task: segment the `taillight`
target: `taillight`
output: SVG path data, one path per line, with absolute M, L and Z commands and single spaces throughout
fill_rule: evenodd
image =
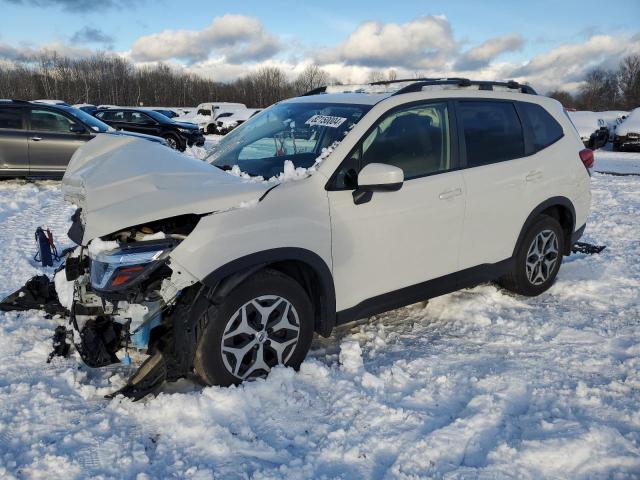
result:
M 582 162 L 587 169 L 588 170 L 592 168 L 593 168 L 595 162 L 594 161 L 594 155 L 592 150 L 588 149 L 584 149 L 579 152 L 579 155 Z

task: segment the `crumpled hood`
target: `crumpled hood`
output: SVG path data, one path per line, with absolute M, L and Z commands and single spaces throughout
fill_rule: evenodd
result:
M 202 214 L 234 208 L 247 201 L 257 200 L 273 185 L 262 183 L 250 183 L 199 160 L 192 158 L 161 145 L 132 137 L 104 135 L 96 137 L 78 149 L 71 159 L 62 181 L 62 188 L 66 200 L 82 208 L 82 217 L 85 229 L 82 243 L 86 245 L 89 240 L 132 226 L 185 214 Z

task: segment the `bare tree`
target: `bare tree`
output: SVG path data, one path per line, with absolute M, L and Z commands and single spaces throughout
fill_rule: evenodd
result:
M 294 83 L 294 87 L 295 93 L 299 95 L 323 86 L 327 85 L 329 81 L 329 75 L 316 64 L 312 64 L 307 66 L 300 74 Z
M 629 110 L 640 106 L 640 55 L 626 56 L 622 61 L 617 74 L 617 78 L 620 91 L 622 107 Z
M 384 81 L 385 77 L 384 73 L 378 70 L 371 70 L 368 76 L 368 81 L 371 83 L 375 82 Z
M 553 98 L 557 100 L 566 108 L 575 108 L 575 100 L 573 96 L 568 92 L 561 90 L 553 90 L 555 91 L 548 92 L 546 96 Z
M 75 103 L 138 105 L 192 106 L 209 101 L 230 101 L 241 102 L 253 107 L 265 107 L 285 98 L 303 93 L 330 82 L 327 73 L 316 65 L 307 66 L 293 82 L 288 80 L 286 72 L 279 68 L 267 67 L 248 74 L 230 83 L 217 82 L 165 65 L 137 67 L 126 59 L 103 53 L 80 59 L 63 58 L 53 51 L 46 52 L 35 58 L 9 63 L 0 63 L 0 98 L 12 98 L 29 100 L 41 98 L 53 98 Z M 550 92 L 550 96 L 558 99 L 566 106 L 594 110 L 618 108 L 631 109 L 640 106 L 640 55 L 624 58 L 616 71 L 597 69 L 589 72 L 578 95 L 574 97 L 563 91 Z M 395 69 L 384 72 L 373 70 L 368 77 L 371 82 L 397 78 Z M 416 78 L 423 75 L 416 71 Z

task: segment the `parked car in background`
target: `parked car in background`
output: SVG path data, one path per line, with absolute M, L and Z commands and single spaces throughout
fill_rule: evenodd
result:
M 96 105 L 84 103 L 82 104 L 74 104 L 73 107 L 83 111 L 93 116 L 98 109 Z
M 223 113 L 232 113 L 248 109 L 243 103 L 218 102 L 214 102 L 212 103 L 203 103 L 198 105 L 194 119 L 203 132 L 209 134 L 213 134 L 217 133 L 217 120 Z
M 465 79 L 431 80 L 392 83 L 383 94 L 378 84 L 367 93 L 361 85 L 345 94 L 346 86 L 278 102 L 223 138 L 205 162 L 191 159 L 175 163 L 173 152 L 155 148 L 141 155 L 133 143 L 119 147 L 89 143 L 73 160 L 62 183 L 65 199 L 83 209 L 76 214 L 69 238 L 82 247 L 65 279 L 74 284 L 73 310 L 79 317 L 82 358 L 95 368 L 117 361 L 116 352 L 131 345 L 130 338 L 145 338 L 137 346 L 151 354 L 119 393 L 141 399 L 163 381 L 196 373 L 205 384 L 230 385 L 266 375 L 277 365 L 299 367 L 309 350 L 314 332 L 328 337 L 335 326 L 495 279 L 506 289 L 529 297 L 541 294 L 553 285 L 563 259 L 585 228 L 591 200 L 589 170 L 593 165 L 593 152 L 585 148 L 559 103 L 515 82 L 474 82 Z M 227 172 L 234 166 L 247 175 L 273 180 L 251 182 Z M 115 173 L 105 178 L 104 169 Z
M 69 104 L 65 102 L 60 100 L 48 99 L 40 99 L 36 100 L 33 100 L 32 103 L 45 104 L 51 105 L 70 106 Z
M 566 112 L 579 134 L 581 139 L 586 147 L 594 150 L 603 147 L 607 143 L 609 136 L 609 131 L 606 122 L 600 116 L 600 112 L 582 111 Z
M 88 141 L 100 135 L 133 136 L 166 145 L 164 140 L 157 137 L 116 131 L 98 119 L 81 110 L 69 106 L 37 103 L 4 99 L 0 103 L 0 176 L 15 176 L 59 178 L 63 175 L 69 161 L 76 149 Z
M 216 123 L 217 133 L 224 135 L 228 133 L 238 126 L 245 122 L 247 120 L 261 111 L 263 109 L 246 109 L 233 112 L 225 112 L 218 116 Z
M 633 150 L 640 150 L 640 108 L 636 108 L 618 125 L 617 125 L 613 141 L 613 149 L 618 151 Z
M 198 126 L 192 123 L 177 122 L 156 111 L 142 109 L 113 107 L 111 108 L 98 110 L 94 116 L 116 129 L 162 137 L 171 148 L 183 151 L 189 145 L 203 146 L 205 139 Z
M 630 112 L 624 111 L 603 111 L 601 112 L 596 112 L 599 118 L 603 120 L 607 127 L 609 135 L 608 140 L 613 141 L 615 133 L 617 127 Z
M 158 113 L 162 114 L 171 119 L 175 118 L 179 116 L 179 114 L 174 111 L 170 109 L 154 108 L 150 109 Z

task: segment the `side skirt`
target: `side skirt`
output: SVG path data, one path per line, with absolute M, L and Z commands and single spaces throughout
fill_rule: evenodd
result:
M 353 307 L 337 312 L 336 319 L 336 325 L 340 325 L 402 307 L 450 293 L 464 288 L 468 288 L 484 282 L 496 280 L 512 269 L 515 260 L 510 258 L 494 264 L 485 264 L 469 268 L 461 271 L 387 293 L 365 300 Z

